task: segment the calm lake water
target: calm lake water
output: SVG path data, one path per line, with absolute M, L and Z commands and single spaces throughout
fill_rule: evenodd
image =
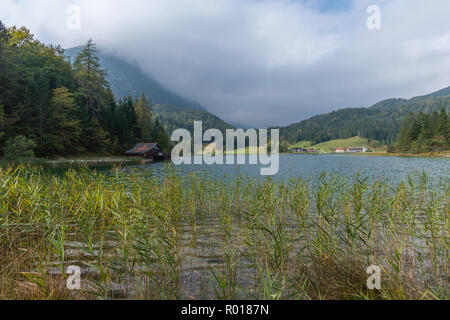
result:
M 271 178 L 280 181 L 301 177 L 314 184 L 324 172 L 350 177 L 358 173 L 372 181 L 381 178 L 388 178 L 394 184 L 407 180 L 409 175 L 426 172 L 429 178 L 429 186 L 438 185 L 442 188 L 448 181 L 450 170 L 450 159 L 442 158 L 423 158 L 332 155 L 288 155 L 280 155 L 280 166 L 278 174 Z M 181 298 L 188 299 L 196 298 L 207 299 L 215 296 L 214 289 L 216 285 L 212 276 L 212 270 L 220 270 L 225 267 L 223 222 L 218 214 L 208 211 L 207 215 L 191 215 L 184 213 L 180 231 L 182 235 L 179 245 L 179 255 L 182 259 L 180 282 L 183 289 Z M 267 179 L 260 175 L 260 165 L 181 165 L 174 167 L 176 172 L 185 177 L 193 172 L 214 179 L 224 180 L 232 182 L 239 175 L 255 179 Z M 245 246 L 249 230 L 239 224 L 243 221 L 238 213 L 230 213 L 233 223 L 232 249 L 239 261 L 237 272 L 237 282 L 243 287 L 252 288 L 257 286 L 257 280 L 253 280 L 254 272 L 245 257 L 248 257 L 248 250 Z M 127 275 L 124 279 L 113 283 L 111 297 L 130 298 L 141 282 Z M 83 265 L 82 248 L 87 245 L 75 235 L 67 235 L 75 237 L 67 243 L 66 259 L 72 264 Z M 144 177 L 160 175 L 172 163 L 157 163 L 145 165 L 131 165 L 122 167 L 125 172 L 142 172 Z M 111 230 L 106 241 L 108 246 L 103 248 L 114 260 L 117 256 L 115 249 L 120 243 L 120 236 L 115 230 Z M 288 213 L 283 220 L 290 222 L 283 227 L 286 232 L 296 236 L 303 232 Z M 423 238 L 416 238 L 414 242 L 422 258 L 428 246 Z M 384 225 L 380 225 L 380 230 L 375 241 L 381 245 L 388 240 Z M 431 275 L 431 259 L 421 258 L 425 269 L 419 271 L 427 275 Z M 295 240 L 290 247 L 294 255 L 303 246 L 304 242 Z M 84 270 L 85 274 L 95 277 L 97 271 L 91 268 Z M 95 170 L 107 173 L 111 171 L 111 167 L 99 167 Z M 59 274 L 58 262 L 54 261 L 54 274 Z M 377 252 L 381 262 L 385 253 L 380 248 Z M 238 295 L 238 299 L 249 297 Z M 344 231 L 337 229 L 338 233 Z
M 316 181 L 322 173 L 326 172 L 329 174 L 338 174 L 350 177 L 358 173 L 372 181 L 381 177 L 386 177 L 393 181 L 397 181 L 406 180 L 410 174 L 426 172 L 431 182 L 443 179 L 448 179 L 450 171 L 450 159 L 444 158 L 390 157 L 347 155 L 308 155 L 282 154 L 280 157 L 280 165 L 279 172 L 271 178 L 278 180 L 287 180 L 291 178 L 301 177 L 309 180 Z M 176 171 L 182 175 L 187 175 L 192 172 L 198 173 L 211 178 L 232 180 L 239 175 L 247 176 L 258 179 L 266 179 L 266 177 L 260 175 L 260 165 L 184 165 L 174 166 Z M 150 170 L 155 172 L 156 174 L 167 167 L 168 163 L 156 163 L 143 166 L 128 166 L 125 170 Z

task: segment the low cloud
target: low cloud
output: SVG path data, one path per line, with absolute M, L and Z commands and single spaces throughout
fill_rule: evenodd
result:
M 261 0 L 129 0 L 125 1 L 113 0 L 1 0 L 0 5 L 0 19 L 8 25 L 25 25 L 43 41 L 69 47 L 83 44 L 91 36 L 100 47 L 129 60 L 136 60 L 142 68 L 166 87 L 186 97 L 197 100 L 209 110 L 229 122 L 258 127 L 290 124 L 317 114 L 343 107 L 364 107 L 389 97 L 409 97 L 430 92 L 450 85 L 450 21 L 448 17 L 450 2 L 446 0 L 423 1 L 419 0 L 347 1 L 336 2 L 322 0 L 318 6 L 315 1 Z M 381 8 L 382 30 L 367 30 L 367 7 L 373 3 Z M 81 7 L 81 29 L 72 31 L 67 28 L 67 9 L 71 4 Z

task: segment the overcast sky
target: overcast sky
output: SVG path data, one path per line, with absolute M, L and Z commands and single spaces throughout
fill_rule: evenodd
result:
M 186 97 L 197 100 L 210 111 L 233 124 L 261 127 L 294 123 L 314 115 L 346 107 L 367 107 L 385 98 L 398 97 L 408 98 L 450 86 L 450 0 L 444 0 L 258 0 L 0 0 L 0 20 L 9 25 L 25 25 L 42 41 L 61 45 L 66 48 L 84 44 L 90 36 L 97 42 L 98 47 L 139 63 L 141 67 L 164 86 Z M 368 30 L 366 23 L 368 18 L 367 7 L 374 4 L 381 8 L 381 30 Z M 67 28 L 67 7 L 77 4 L 81 9 L 81 28 L 77 30 Z

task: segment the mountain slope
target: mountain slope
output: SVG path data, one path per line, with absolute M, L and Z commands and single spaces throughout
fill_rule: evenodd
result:
M 231 129 L 233 126 L 225 122 L 216 116 L 206 111 L 197 109 L 185 108 L 184 109 L 175 107 L 168 105 L 156 105 L 152 107 L 154 112 L 169 134 L 174 130 L 180 128 L 186 129 L 192 133 L 194 129 L 194 121 L 202 121 L 204 130 L 215 128 L 220 130 L 222 133 L 226 133 L 226 129 Z
M 98 55 L 102 68 L 106 70 L 108 74 L 107 78 L 110 83 L 111 88 L 117 99 L 125 97 L 129 94 L 135 97 L 139 97 L 143 92 L 152 104 L 172 105 L 181 108 L 206 109 L 198 103 L 184 98 L 164 88 L 155 80 L 141 70 L 137 64 L 129 63 L 115 56 L 109 54 L 99 49 Z M 77 47 L 65 50 L 65 55 L 70 58 L 73 63 L 77 54 L 81 51 L 82 47 Z
M 438 91 L 424 96 L 420 96 L 410 99 L 392 99 L 384 100 L 369 108 L 348 108 L 317 116 L 311 118 L 280 129 L 280 135 L 281 139 L 293 144 L 302 140 L 310 141 L 314 144 L 335 139 L 345 139 L 358 136 L 372 140 L 377 140 L 385 144 L 390 144 L 394 142 L 398 133 L 403 118 L 410 110 L 414 113 L 422 112 L 427 113 L 431 113 L 434 111 L 439 111 L 443 108 L 450 113 L 450 87 Z
M 216 128 L 223 131 L 228 128 L 233 127 L 216 116 L 210 113 L 198 103 L 184 98 L 164 88 L 155 80 L 146 74 L 135 64 L 130 63 L 100 50 L 98 52 L 99 61 L 103 69 L 107 71 L 107 79 L 116 98 L 120 99 L 130 94 L 134 97 L 139 97 L 143 92 L 151 104 L 154 112 L 156 116 L 169 133 L 178 128 L 184 128 L 192 131 L 194 121 L 199 120 L 203 121 L 205 129 Z M 65 50 L 65 55 L 73 62 L 76 56 L 82 48 L 76 47 Z

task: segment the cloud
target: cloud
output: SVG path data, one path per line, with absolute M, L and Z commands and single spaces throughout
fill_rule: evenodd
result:
M 211 111 L 229 122 L 261 127 L 293 123 L 317 114 L 348 106 L 368 106 L 382 99 L 392 97 L 408 97 L 433 91 L 450 85 L 450 23 L 448 17 L 450 2 L 446 0 L 427 2 L 416 0 L 303 1 L 275 0 L 126 0 L 1 0 L 0 5 L 0 18 L 8 25 L 26 25 L 43 41 L 69 47 L 84 43 L 89 37 L 93 37 L 100 47 L 130 60 L 136 60 L 142 68 L 169 89 L 200 102 Z M 372 4 L 381 6 L 382 30 L 367 30 L 367 7 Z M 73 4 L 81 7 L 81 30 L 67 29 L 67 7 Z

